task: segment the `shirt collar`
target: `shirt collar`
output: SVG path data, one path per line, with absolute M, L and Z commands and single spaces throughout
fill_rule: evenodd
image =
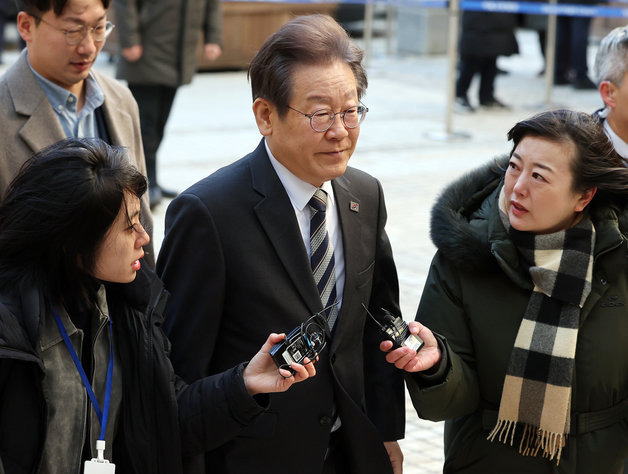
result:
M 86 94 L 85 103 L 82 111 L 85 110 L 85 113 L 90 113 L 92 112 L 104 104 L 104 94 L 98 83 L 90 70 L 90 72 L 86 79 Z
M 53 109 L 57 112 L 64 107 L 76 111 L 76 104 L 78 99 L 73 93 L 43 77 L 31 65 L 29 60 L 28 65 L 40 84 Z M 104 93 L 90 71 L 85 81 L 85 89 L 86 93 L 84 106 L 81 110 L 81 115 L 89 114 L 104 103 Z
M 604 130 L 611 141 L 614 147 L 618 154 L 624 158 L 628 158 L 628 145 L 612 128 L 606 118 L 603 123 Z
M 318 188 L 302 180 L 296 176 L 275 158 L 269 148 L 265 139 L 264 144 L 271 163 L 287 193 L 294 207 L 299 211 L 303 211 Z M 328 205 L 334 205 L 334 200 L 333 189 L 330 181 L 325 181 L 321 187 L 328 194 Z

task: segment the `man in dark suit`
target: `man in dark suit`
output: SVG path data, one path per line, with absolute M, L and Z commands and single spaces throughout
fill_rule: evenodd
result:
M 368 82 L 361 64 L 362 54 L 339 25 L 328 16 L 316 15 L 294 18 L 269 38 L 254 58 L 249 69 L 257 125 L 264 138 L 255 151 L 192 186 L 170 204 L 166 218 L 166 232 L 157 267 L 171 295 L 165 327 L 172 343 L 172 360 L 177 372 L 190 382 L 251 357 L 271 327 L 289 331 L 321 311 L 330 327 L 330 341 L 320 354 L 316 377 L 284 394 L 270 396 L 270 408 L 256 424 L 242 429 L 236 438 L 200 459 L 187 459 L 188 472 L 303 474 L 338 473 L 380 474 L 401 473 L 402 453 L 396 440 L 403 437 L 405 421 L 403 380 L 393 365 L 388 365 L 378 347 L 383 338 L 362 305 L 377 315 L 383 308 L 398 314 L 398 281 L 391 249 L 385 230 L 386 212 L 381 186 L 375 178 L 346 165 L 356 146 L 360 125 L 368 109 L 359 102 Z

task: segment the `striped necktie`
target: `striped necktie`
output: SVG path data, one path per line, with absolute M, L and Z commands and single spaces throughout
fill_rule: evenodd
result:
M 310 232 L 310 261 L 312 270 L 323 308 L 333 305 L 336 301 L 335 263 L 333 246 L 330 240 L 326 227 L 326 213 L 327 193 L 323 190 L 318 188 L 308 203 L 311 209 Z M 328 321 L 329 328 L 332 330 L 338 313 L 337 306 L 333 306 L 325 311 Z

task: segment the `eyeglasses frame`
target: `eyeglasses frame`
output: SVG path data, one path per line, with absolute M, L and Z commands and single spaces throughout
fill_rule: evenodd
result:
M 79 31 L 78 27 L 76 30 L 70 30 L 58 27 L 52 24 L 42 18 L 42 17 L 32 14 L 29 15 L 35 18 L 49 26 L 54 29 L 63 33 L 65 37 L 68 46 L 74 46 L 81 43 L 84 40 L 88 33 L 92 33 L 92 37 L 95 42 L 104 42 L 109 36 L 115 27 L 115 25 L 111 21 L 107 20 L 105 24 L 105 35 L 103 39 L 97 39 L 94 35 L 95 29 L 99 26 L 94 26 L 90 27 L 86 25 L 81 25 L 80 29 L 82 29 L 84 33 L 81 37 L 79 41 L 72 43 L 68 38 L 69 33 L 77 32 Z
M 318 130 L 314 128 L 313 123 L 313 117 L 319 112 L 331 110 L 332 109 L 320 109 L 315 111 L 311 114 L 307 114 L 300 111 L 294 108 L 289 105 L 287 105 L 288 108 L 310 119 L 310 127 L 316 132 L 320 133 L 324 133 L 330 129 L 333 125 L 336 116 L 340 115 L 343 124 L 346 128 L 350 129 L 354 129 L 360 126 L 369 110 L 365 105 L 360 102 L 359 101 L 359 105 L 354 106 L 350 107 L 345 110 L 341 112 L 335 112 L 331 111 L 331 118 L 328 127 L 323 130 Z M 345 115 L 348 111 L 354 107 L 361 108 L 365 109 L 362 117 L 356 126 L 352 127 L 347 125 L 345 121 Z

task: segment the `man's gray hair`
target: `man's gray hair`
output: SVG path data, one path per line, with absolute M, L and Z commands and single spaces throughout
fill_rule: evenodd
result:
M 594 68 L 596 81 L 598 85 L 604 81 L 609 81 L 618 86 L 621 84 L 625 74 L 628 70 L 628 25 L 615 28 L 602 39 L 596 55 Z

